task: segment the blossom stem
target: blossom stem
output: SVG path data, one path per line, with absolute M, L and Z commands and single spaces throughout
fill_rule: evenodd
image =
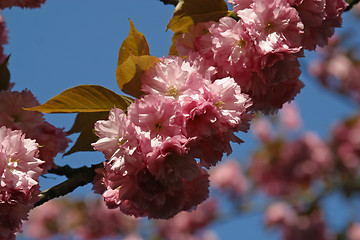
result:
M 48 201 L 54 198 L 59 198 L 57 197 L 63 196 L 73 191 L 78 187 L 83 186 L 91 182 L 96 174 L 94 170 L 100 167 L 103 167 L 103 163 L 98 163 L 100 164 L 95 164 L 90 167 L 85 166 L 80 168 L 74 169 L 68 166 L 58 168 L 58 175 L 63 175 L 69 177 L 67 180 L 57 185 L 46 190 L 39 194 L 40 200 L 33 206 L 39 206 Z M 53 172 L 54 170 L 50 171 Z

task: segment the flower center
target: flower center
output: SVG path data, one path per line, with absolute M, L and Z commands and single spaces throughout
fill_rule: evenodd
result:
M 240 46 L 238 47 L 242 48 L 246 46 L 246 42 L 242 39 L 241 39 L 236 42 L 237 46 Z
M 159 122 L 158 121 L 155 125 L 156 130 L 157 129 L 161 129 L 162 127 L 161 123 Z
M 169 96 L 173 96 L 174 98 L 177 94 L 177 90 L 175 86 L 172 86 L 168 88 L 167 96 L 168 95 Z
M 220 100 L 221 101 L 219 101 L 214 104 L 220 111 L 222 109 L 225 104 L 224 102 Z
M 269 23 L 268 23 L 265 28 L 267 31 L 271 32 L 272 30 L 272 25 Z

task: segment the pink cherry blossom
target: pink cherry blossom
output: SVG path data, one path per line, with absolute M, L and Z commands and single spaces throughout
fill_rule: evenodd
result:
M 331 234 L 327 228 L 321 213 L 319 210 L 315 210 L 307 214 L 299 214 L 292 208 L 288 205 L 284 203 L 280 202 L 275 202 L 268 207 L 265 214 L 265 220 L 268 226 L 277 226 L 281 228 L 282 234 L 282 240 L 300 240 L 304 239 L 315 240 L 335 240 L 334 236 Z
M 270 195 L 279 195 L 290 194 L 296 191 L 309 188 L 312 182 L 324 175 L 333 167 L 333 157 L 328 147 L 319 137 L 312 133 L 308 133 L 296 140 L 288 143 L 281 139 L 275 139 L 271 142 L 268 142 L 261 150 L 254 154 L 251 160 L 250 173 L 256 183 Z
M 19 130 L 12 130 L 3 126 L 0 129 L 0 211 L 0 239 L 15 239 L 15 232 L 20 231 L 21 225 L 21 220 L 27 220 L 27 214 L 38 199 L 38 195 L 40 192 L 38 178 L 44 171 L 39 167 L 44 162 L 37 158 L 39 145 L 33 140 L 26 138 L 24 134 Z
M 228 78 L 218 79 L 208 86 L 210 91 L 211 97 L 212 102 L 217 108 L 220 113 L 220 117 L 219 118 L 223 125 L 224 125 L 231 129 L 235 129 L 236 131 L 240 131 L 247 132 L 250 126 L 248 122 L 252 120 L 252 114 L 248 114 L 248 111 L 252 104 L 251 100 L 247 94 L 242 93 L 240 86 L 235 83 L 234 79 L 227 77 Z M 221 128 L 224 129 L 224 127 Z
M 254 135 L 260 140 L 264 142 L 268 142 L 274 139 L 274 137 L 275 133 L 274 133 L 270 122 L 267 118 L 263 117 L 257 117 L 259 118 L 255 118 L 253 122 L 252 121 L 251 129 Z
M 36 106 L 40 104 L 29 90 L 25 90 L 21 92 L 13 91 L 0 91 L 0 126 L 5 126 L 12 129 L 22 130 L 26 135 L 26 137 L 34 139 L 42 146 L 39 150 L 40 158 L 45 161 L 41 166 L 46 171 L 54 166 L 54 157 L 60 152 L 64 152 L 67 147 L 70 140 L 63 131 L 63 129 L 57 128 L 44 120 L 43 114 L 39 112 L 22 110 L 23 108 Z
M 25 235 L 35 239 L 44 239 L 49 238 L 56 234 L 65 233 L 67 223 L 59 224 L 59 220 L 60 221 L 64 220 L 63 215 L 66 209 L 62 202 L 57 200 L 52 200 L 54 201 L 49 201 L 45 203 L 38 207 L 34 208 L 31 212 L 29 216 L 29 220 L 24 224 L 24 231 Z M 73 217 L 76 218 L 76 214 L 74 211 Z
M 83 220 L 75 230 L 76 235 L 77 235 L 82 239 L 97 239 L 106 237 L 117 236 L 120 234 L 126 234 L 130 232 L 135 230 L 136 223 L 136 219 L 132 217 L 125 215 L 116 209 L 108 209 L 105 205 L 103 201 L 99 200 L 88 200 L 82 212 Z
M 53 125 L 45 121 L 43 124 L 39 125 L 35 128 L 27 136 L 34 138 L 42 146 L 39 150 L 39 158 L 46 162 L 39 166 L 45 170 L 53 168 L 55 166 L 54 161 L 55 156 L 59 153 L 61 153 L 65 151 L 71 141 L 67 136 L 65 132 L 61 128 L 57 128 Z
M 235 12 L 239 12 L 237 11 L 241 10 L 248 8 L 251 8 L 252 4 L 253 4 L 254 0 L 228 0 L 228 2 L 234 5 L 233 7 L 233 11 Z
M 27 218 L 27 213 L 31 210 L 32 206 L 33 205 L 25 204 L 12 204 L 4 203 L 0 202 L 0 239 L 3 240 L 15 240 L 16 238 L 16 232 L 21 232 L 22 224 L 22 220 L 26 220 Z
M 249 94 L 253 102 L 252 110 L 261 111 L 266 114 L 276 113 L 286 102 L 292 101 L 304 86 L 303 82 L 298 79 L 301 73 L 300 68 L 300 64 L 294 55 L 285 55 L 281 54 L 281 60 L 278 59 L 274 62 L 268 60 L 268 64 L 257 73 L 253 74 L 251 78 L 251 85 L 243 90 Z M 235 80 L 241 79 L 241 74 L 239 77 L 235 76 Z M 243 83 L 239 83 L 241 87 Z M 274 58 L 280 57 L 278 56 Z
M 224 163 L 220 164 L 214 168 L 210 172 L 210 181 L 212 186 L 224 192 L 229 194 L 234 197 L 238 197 L 244 194 L 248 190 L 249 184 L 243 173 L 241 168 L 239 164 L 234 160 L 226 160 Z
M 141 129 L 142 132 L 149 132 L 151 138 L 158 136 L 175 136 L 181 134 L 182 132 L 184 121 L 183 115 L 181 111 L 180 104 L 173 98 L 164 98 L 159 95 L 155 94 L 151 94 L 149 95 L 145 95 L 143 98 L 135 100 L 135 102 L 128 107 L 128 112 L 129 120 Z
M 287 226 L 295 224 L 295 223 L 297 219 L 297 215 L 295 211 L 292 207 L 287 204 L 283 202 L 276 202 L 274 203 L 273 203 L 266 209 L 265 214 L 265 221 L 267 226 Z
M 175 43 L 177 52 L 178 52 L 179 56 L 189 56 L 191 52 L 197 52 L 201 53 L 202 56 L 206 57 L 211 47 L 211 43 L 203 36 L 209 35 L 209 31 L 208 30 L 211 25 L 215 23 L 211 21 L 208 22 L 201 22 L 197 24 L 191 26 L 186 33 L 182 34 L 177 38 Z
M 237 68 L 250 69 L 256 68 L 258 63 L 257 58 L 256 60 L 255 46 L 253 41 L 249 34 L 248 29 L 246 29 L 242 20 L 236 21 L 235 19 L 228 17 L 224 17 L 219 20 L 219 24 L 214 24 L 208 29 L 211 34 L 212 42 L 212 50 L 214 55 L 214 59 L 217 65 L 220 66 L 232 65 L 236 64 Z
M 347 4 L 344 0 L 304 0 L 302 1 L 298 1 L 295 5 L 301 19 L 305 26 L 304 31 L 302 38 L 302 44 L 304 48 L 310 50 L 314 50 L 318 46 L 324 46 L 328 43 L 328 39 L 334 34 L 334 27 L 340 27 L 342 23 L 341 15 L 346 8 Z
M 317 211 L 313 211 L 309 216 L 305 215 L 299 215 L 297 218 L 296 224 L 292 225 L 286 225 L 283 229 L 283 240 L 301 240 L 305 239 L 310 240 L 335 240 L 335 237 L 331 234 L 326 225 L 322 216 L 321 212 Z
M 360 150 L 359 146 L 360 140 L 359 136 L 360 130 L 360 125 L 359 116 L 355 116 L 342 123 L 339 123 L 334 127 L 332 135 L 332 146 L 334 147 L 336 155 L 340 162 L 345 171 L 355 172 L 360 163 Z
M 137 136 L 138 134 L 134 125 L 128 118 L 126 114 L 120 109 L 114 107 L 109 114 L 108 120 L 100 120 L 95 123 L 94 128 L 96 133 L 99 138 L 97 142 L 92 144 L 95 149 L 104 153 L 106 159 L 110 159 L 118 150 L 122 153 L 127 153 L 132 154 L 139 145 L 138 137 Z
M 174 178 L 176 179 L 183 178 L 190 181 L 197 176 L 199 171 L 196 160 L 188 154 L 189 150 L 187 146 L 189 142 L 187 138 L 179 136 L 169 137 L 164 140 L 154 138 L 149 141 L 152 146 L 151 148 L 151 152 L 146 153 L 145 163 L 146 163 L 149 170 L 152 174 L 157 176 L 161 178 Z
M 20 92 L 14 91 L 0 91 L 0 126 L 6 126 L 13 129 L 20 129 L 26 133 L 30 132 L 38 125 L 43 124 L 44 120 L 42 113 L 33 111 L 24 111 L 23 108 L 36 106 L 40 104 L 29 90 L 24 90 Z
M 353 223 L 355 224 L 351 224 L 347 231 L 347 236 L 349 240 L 360 240 L 360 224 L 358 223 Z
M 313 62 L 310 67 L 310 71 L 323 86 L 330 90 L 349 97 L 353 99 L 358 102 L 360 101 L 360 84 L 357 80 L 360 76 L 359 62 L 358 62 L 356 57 L 339 47 L 335 48 L 335 47 L 339 42 L 339 40 L 332 40 L 338 42 L 331 46 L 331 45 L 321 49 L 322 58 L 318 60 Z
M 44 4 L 46 0 L 2 0 L 0 4 L 0 9 L 9 8 L 11 8 L 15 6 L 23 8 L 38 8 L 42 5 L 40 4 Z
M 128 234 L 134 231 L 137 223 L 135 218 L 124 215 L 120 211 L 113 209 L 108 209 L 102 199 L 87 199 L 84 201 L 80 201 L 72 199 L 63 198 L 59 200 L 58 199 L 47 202 L 35 208 L 30 212 L 29 219 L 24 225 L 24 232 L 25 236 L 35 239 L 46 239 L 58 236 L 65 238 L 70 238 L 70 235 L 76 236 L 77 239 L 96 239 Z
M 153 68 L 151 68 L 145 72 L 142 76 L 142 91 L 146 93 L 153 94 L 157 93 L 164 96 L 171 96 L 177 98 L 182 95 L 189 91 L 195 91 L 202 86 L 204 80 L 205 82 L 204 76 L 198 73 L 198 67 L 194 65 L 187 61 L 183 61 L 180 57 L 173 56 L 164 59 Z
M 260 53 L 263 55 L 279 52 L 286 53 L 296 53 L 301 50 L 300 39 L 299 35 L 303 33 L 303 29 L 304 27 L 295 8 L 291 7 L 286 0 L 268 0 L 264 1 L 260 0 L 254 0 L 254 1 L 250 8 L 237 11 L 238 16 L 241 18 L 248 27 L 249 31 L 256 43 L 255 45 Z
M 180 178 L 158 178 L 149 172 L 146 168 L 142 168 L 135 174 L 127 173 L 125 176 L 119 177 L 119 181 L 115 182 L 108 181 L 103 181 L 106 185 L 107 190 L 103 194 L 107 206 L 112 208 L 119 207 L 122 212 L 128 215 L 132 215 L 136 217 L 142 217 L 167 219 L 182 211 L 186 211 L 199 204 L 205 200 L 208 196 L 209 176 L 205 170 L 199 168 L 198 175 L 190 181 Z
M 197 236 L 202 229 L 210 223 L 216 218 L 216 214 L 217 204 L 214 199 L 210 199 L 201 204 L 194 210 L 190 212 L 181 212 L 171 219 L 167 220 L 160 220 L 156 221 L 156 226 L 160 235 L 165 238 L 170 240 L 191 239 L 198 239 Z M 199 239 L 205 239 L 200 237 Z
M 280 112 L 280 123 L 285 129 L 286 130 L 296 130 L 300 128 L 301 124 L 302 124 L 301 119 L 297 105 L 293 102 L 290 104 L 284 104 L 284 105 Z
M 18 130 L 13 131 L 3 126 L 0 129 L 0 146 L 2 166 L 5 166 L 2 171 L 1 180 L 1 199 L 6 201 L 7 198 L 11 199 L 11 192 L 15 191 L 23 193 L 24 197 L 23 201 L 30 201 L 28 194 L 34 187 L 38 186 L 38 178 L 42 173 L 42 169 L 38 166 L 45 161 L 38 159 L 39 145 L 33 140 L 26 138 L 22 132 Z M 9 191 L 9 195 L 4 194 Z

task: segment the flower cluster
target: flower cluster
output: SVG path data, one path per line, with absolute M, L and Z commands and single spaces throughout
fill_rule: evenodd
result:
M 314 50 L 317 45 L 323 46 L 333 33 L 334 28 L 341 25 L 341 15 L 347 4 L 342 0 L 334 1 L 290 0 L 258 0 L 240 1 L 232 0 L 235 16 L 220 18 L 218 22 L 204 22 L 191 26 L 186 34 L 178 34 L 175 38 L 176 51 L 182 58 L 174 56 L 162 58 L 158 64 L 141 75 L 141 91 L 145 94 L 129 106 L 126 113 L 116 108 L 112 109 L 108 120 L 98 121 L 95 125 L 95 130 L 99 140 L 92 146 L 97 150 L 103 152 L 106 158 L 105 169 L 100 171 L 95 183 L 95 192 L 102 193 L 109 208 L 120 207 L 121 211 L 134 216 L 147 216 L 151 218 L 168 218 L 183 210 L 189 210 L 207 198 L 208 175 L 206 169 L 216 165 L 221 159 L 224 153 L 230 154 L 232 150 L 229 142 L 242 142 L 234 133 L 240 131 L 247 132 L 252 115 L 248 111 L 261 111 L 266 114 L 277 112 L 285 103 L 292 100 L 304 85 L 299 79 L 300 73 L 298 58 L 303 56 L 304 49 Z M 298 171 L 293 182 L 308 182 L 328 165 L 328 153 L 320 140 L 312 135 L 308 135 L 292 144 L 293 149 L 286 152 L 276 168 L 280 171 L 284 168 L 301 166 L 302 171 Z M 261 166 L 260 161 L 254 161 L 265 173 L 268 167 Z M 317 15 L 314 21 L 309 17 L 314 11 Z M 310 144 L 316 144 L 320 150 L 316 151 Z M 288 181 L 292 173 L 282 179 Z M 297 156 L 300 152 L 303 159 Z M 317 159 L 323 152 L 325 155 Z
M 38 152 L 39 144 L 28 138 L 19 130 L 12 130 L 3 126 L 0 129 L 0 239 L 15 239 L 15 232 L 20 230 L 21 224 L 21 220 L 27 219 L 27 214 L 38 199 L 37 197 L 40 192 L 39 187 L 38 177 L 42 174 L 42 170 L 39 166 L 45 162 L 38 158 Z
M 258 138 L 262 141 L 263 145 L 252 155 L 249 170 L 249 174 L 257 185 L 270 195 L 285 195 L 308 189 L 314 181 L 324 176 L 332 170 L 334 166 L 334 158 L 329 146 L 313 132 L 307 132 L 303 134 L 295 139 L 290 139 L 280 134 L 275 134 L 272 130 L 270 122 L 265 118 L 258 118 L 254 120 L 253 129 Z M 290 134 L 289 130 L 297 130 L 301 123 L 295 104 L 287 104 L 281 111 L 279 115 L 279 129 L 276 131 Z
M 70 140 L 66 136 L 62 129 L 57 128 L 49 123 L 43 118 L 43 114 L 39 112 L 27 111 L 23 110 L 23 108 L 37 106 L 38 102 L 30 91 L 26 90 L 20 92 L 14 91 L 0 91 L 0 126 L 5 126 L 14 130 L 21 130 L 25 133 L 27 138 L 35 139 L 41 146 L 39 150 L 39 158 L 45 162 L 41 166 L 45 172 L 54 166 L 53 158 L 60 152 L 64 152 L 67 147 Z
M 205 169 L 215 165 L 222 157 L 224 153 L 230 154 L 232 150 L 229 142 L 242 142 L 234 133 L 238 131 L 247 131 L 252 115 L 248 113 L 251 102 L 246 94 L 242 94 L 240 86 L 230 77 L 213 81 L 206 76 L 199 73 L 197 65 L 193 65 L 187 61 L 183 61 L 180 57 L 171 57 L 162 59 L 156 66 L 145 73 L 142 79 L 142 89 L 146 94 L 128 107 L 126 115 L 122 110 L 115 108 L 111 110 L 108 121 L 98 121 L 95 125 L 95 130 L 100 139 L 93 145 L 96 150 L 102 151 L 108 160 L 105 164 L 105 169 L 95 185 L 98 192 L 101 192 L 101 183 L 105 189 L 104 198 L 109 207 L 120 207 L 121 211 L 134 216 L 147 216 L 151 218 L 169 218 L 181 211 L 191 209 L 205 200 L 208 196 L 209 176 Z
M 285 203 L 279 202 L 275 202 L 268 207 L 265 214 L 265 221 L 268 226 L 276 226 L 281 228 L 283 237 L 281 238 L 284 240 L 299 240 L 303 239 L 316 240 L 333 240 L 336 238 L 327 230 L 322 214 L 319 210 L 315 210 L 308 214 L 300 214 L 294 209 L 290 206 Z
M 352 48 L 348 49 L 342 46 L 343 39 L 338 36 L 334 36 L 326 47 L 322 48 L 320 52 L 321 53 L 321 57 L 312 63 L 309 70 L 324 87 L 328 89 L 351 98 L 357 102 L 360 102 L 360 85 L 358 80 L 360 77 L 360 67 L 359 58 Z
M 344 170 L 348 173 L 351 172 L 356 173 L 358 168 L 360 164 L 360 139 L 359 135 L 360 131 L 360 119 L 358 115 L 336 125 L 333 130 L 332 142 L 332 146 L 336 155 L 338 161 L 339 161 L 341 168 L 338 169 Z
M 80 239 L 97 239 L 107 237 L 130 234 L 135 231 L 137 223 L 136 219 L 125 215 L 118 211 L 107 208 L 101 199 L 87 199 L 86 202 L 70 200 L 65 198 L 65 199 L 50 201 L 32 210 L 28 221 L 24 225 L 24 232 L 26 236 L 35 239 L 46 239 L 61 235 L 62 237 L 69 236 L 71 232 Z
M 195 211 L 191 212 L 182 212 L 177 215 L 173 218 L 168 220 L 160 220 L 156 221 L 156 226 L 160 236 L 164 239 L 172 240 L 191 239 L 196 240 L 215 239 L 207 236 L 211 234 L 211 232 L 205 231 L 198 231 L 201 229 L 210 224 L 217 216 L 217 204 L 214 199 L 210 199 L 199 205 Z
M 347 234 L 346 234 L 349 240 L 360 240 L 360 223 L 356 222 L 358 223 L 354 223 L 350 225 L 347 231 Z
M 176 48 L 180 56 L 186 56 L 194 63 L 201 62 L 207 68 L 211 66 L 214 70 L 213 78 L 232 77 L 240 86 L 242 90 L 250 96 L 253 102 L 252 110 L 261 111 L 266 114 L 277 112 L 285 103 L 293 99 L 304 85 L 299 79 L 300 73 L 298 57 L 303 57 L 303 49 L 314 50 L 318 46 L 325 45 L 334 32 L 334 28 L 341 26 L 341 14 L 347 5 L 344 0 L 331 1 L 321 0 L 317 1 L 311 0 L 265 0 L 251 0 L 247 1 L 239 0 L 231 0 L 230 3 L 234 5 L 235 18 L 223 17 L 217 22 L 200 23 L 196 26 L 190 27 L 189 32 L 182 35 L 176 40 Z
M 22 108 L 38 105 L 38 103 L 31 92 L 26 90 L 21 92 L 2 90 L 0 93 L 0 176 L 1 183 L 0 190 L 0 226 L 0 239 L 13 239 L 15 232 L 20 231 L 21 221 L 27 219 L 27 214 L 33 206 L 34 203 L 38 201 L 38 196 L 40 192 L 39 187 L 38 177 L 49 169 L 54 166 L 53 158 L 60 152 L 64 151 L 67 146 L 69 141 L 66 137 L 62 129 L 56 128 L 45 120 L 42 113 L 26 111 Z
M 328 147 L 319 137 L 312 133 L 308 133 L 295 141 L 289 142 L 279 139 L 268 143 L 259 151 L 254 154 L 251 160 L 250 173 L 256 183 L 269 194 L 274 195 L 279 195 L 290 194 L 296 191 L 308 188 L 311 183 L 325 174 L 333 167 L 333 160 L 332 155 Z
M 211 186 L 218 189 L 222 192 L 229 193 L 231 197 L 236 198 L 240 197 L 246 193 L 249 188 L 249 184 L 248 181 L 244 175 L 240 166 L 238 162 L 230 159 L 218 165 L 210 171 L 210 176 Z

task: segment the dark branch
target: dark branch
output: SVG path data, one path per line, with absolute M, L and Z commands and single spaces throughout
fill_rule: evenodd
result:
M 347 0 L 345 1 L 349 4 L 345 10 L 345 11 L 349 11 L 355 4 L 359 3 L 360 0 Z
M 179 2 L 179 0 L 159 0 L 162 2 L 166 5 L 166 4 L 170 4 L 176 6 Z
M 49 170 L 48 173 L 56 174 L 57 175 L 62 176 L 66 176 L 67 178 L 71 178 L 73 176 L 78 173 L 79 169 L 81 171 L 86 171 L 87 167 L 77 168 L 75 169 L 69 166 L 70 165 L 66 165 L 64 166 L 56 166 L 56 167 Z M 81 170 L 82 169 L 84 170 Z
M 73 191 L 78 187 L 83 186 L 93 181 L 96 174 L 94 170 L 103 166 L 102 162 L 101 164 L 96 164 L 89 167 L 84 166 L 84 167 L 73 169 L 69 166 L 61 167 L 59 168 L 64 168 L 64 174 L 57 174 L 71 177 L 69 179 L 55 186 L 44 191 L 39 195 L 40 199 L 35 205 L 35 207 L 40 205 L 54 198 L 59 198 L 57 197 L 63 196 Z M 70 170 L 71 174 L 68 174 Z

